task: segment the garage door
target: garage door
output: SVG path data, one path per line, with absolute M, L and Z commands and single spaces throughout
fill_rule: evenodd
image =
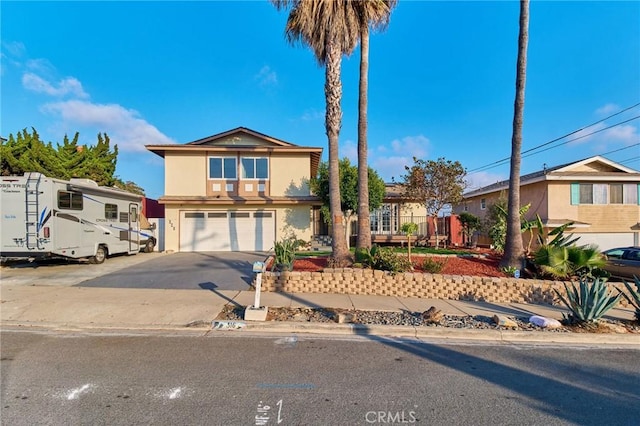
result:
M 180 251 L 266 251 L 272 248 L 275 237 L 275 213 L 271 211 L 244 211 L 212 212 L 192 211 L 182 213 L 180 228 Z
M 575 243 L 579 245 L 596 244 L 601 251 L 607 250 L 612 248 L 630 246 L 634 246 L 634 233 L 575 233 L 575 231 L 572 236 L 581 238 Z

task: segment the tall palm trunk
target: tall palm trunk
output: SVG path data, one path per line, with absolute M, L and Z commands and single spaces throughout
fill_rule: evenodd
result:
M 520 0 L 520 18 L 517 61 L 516 92 L 514 107 L 513 129 L 512 140 L 508 202 L 507 230 L 506 235 L 505 250 L 501 265 L 519 268 L 522 264 L 524 250 L 521 230 L 520 215 L 520 175 L 523 119 L 525 94 L 529 16 L 529 0 Z
M 340 76 L 342 53 L 332 33 L 328 38 L 326 49 L 325 82 L 326 113 L 325 124 L 329 148 L 329 183 L 330 209 L 332 228 L 332 242 L 333 258 L 340 262 L 346 259 L 348 255 L 346 240 L 344 218 L 341 207 L 339 168 L 338 141 L 342 118 L 341 103 L 342 88 Z
M 360 25 L 360 39 L 361 43 L 360 60 L 359 98 L 358 137 L 358 219 L 357 248 L 371 248 L 370 214 L 369 204 L 368 173 L 367 118 L 368 90 L 369 48 L 369 22 L 363 21 Z

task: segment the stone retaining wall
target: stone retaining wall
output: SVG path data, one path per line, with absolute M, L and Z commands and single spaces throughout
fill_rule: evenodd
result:
M 341 269 L 326 269 L 322 272 L 263 272 L 262 291 L 296 293 L 325 293 L 363 295 L 377 295 L 422 298 L 481 301 L 499 303 L 536 303 L 559 304 L 554 288 L 565 294 L 563 282 L 542 280 L 449 275 L 422 273 L 402 273 L 394 274 L 384 271 L 365 269 L 339 268 Z M 627 292 L 621 283 L 611 283 L 610 285 Z M 623 296 L 618 304 L 627 307 L 628 302 Z

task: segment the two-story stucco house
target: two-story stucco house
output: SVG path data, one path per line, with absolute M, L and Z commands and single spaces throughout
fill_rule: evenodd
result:
M 267 251 L 273 247 L 275 241 L 290 236 L 309 241 L 312 236 L 312 208 L 321 201 L 310 193 L 309 179 L 316 175 L 323 148 L 298 146 L 242 127 L 184 144 L 146 145 L 147 149 L 165 159 L 165 193 L 159 200 L 165 207 L 165 249 L 169 251 Z
M 579 161 L 541 170 L 521 177 L 521 205 L 531 204 L 526 219 L 533 219 L 538 214 L 547 228 L 551 229 L 571 221 L 575 224 L 567 230 L 579 239 L 576 244 L 597 244 L 601 250 L 617 247 L 640 244 L 640 172 L 629 168 L 600 156 L 596 156 Z M 486 216 L 489 206 L 494 203 L 503 195 L 506 199 L 509 184 L 507 180 L 475 190 L 464 195 L 464 202 L 454 208 L 455 213 L 466 211 L 482 218 Z

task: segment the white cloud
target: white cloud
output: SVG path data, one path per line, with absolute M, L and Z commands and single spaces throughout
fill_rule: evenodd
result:
M 175 142 L 161 132 L 154 126 L 143 119 L 137 111 L 128 109 L 116 104 L 95 104 L 90 102 L 78 100 L 63 101 L 45 104 L 42 108 L 45 113 L 59 114 L 64 121 L 69 124 L 95 127 L 101 132 L 105 132 L 109 135 L 111 142 L 118 145 L 119 149 L 126 151 L 145 151 L 144 144 L 170 144 Z
M 601 122 L 594 125 L 585 129 L 579 131 L 569 137 L 570 145 L 576 145 L 585 143 L 595 138 L 599 133 L 591 134 L 600 130 L 606 127 L 606 124 Z
M 429 139 L 422 135 L 415 136 L 407 136 L 401 139 L 392 140 L 389 146 L 379 146 L 375 149 L 369 151 L 369 163 L 385 181 L 390 181 L 392 177 L 399 181 L 402 175 L 406 173 L 405 166 L 413 165 L 413 157 L 424 158 L 427 156 L 430 143 Z
M 13 41 L 6 42 L 8 41 L 4 41 L 3 40 L 2 45 L 10 55 L 16 57 L 20 57 L 24 55 L 26 51 L 25 45 L 21 42 Z
M 640 136 L 637 127 L 630 125 L 620 125 L 606 130 L 602 133 L 604 138 L 609 139 L 616 141 L 620 141 L 626 144 L 636 143 L 640 141 Z
M 278 81 L 276 72 L 272 70 L 269 66 L 265 65 L 260 70 L 254 77 L 259 83 L 261 87 L 270 86 L 275 86 Z
M 340 159 L 347 157 L 352 164 L 357 164 L 358 153 L 357 152 L 357 143 L 351 140 L 347 140 L 339 145 L 339 155 Z
M 612 114 L 613 113 L 619 110 L 621 108 L 617 105 L 612 103 L 608 103 L 603 106 L 599 108 L 595 111 L 597 115 L 603 116 Z
M 307 111 L 306 109 L 301 118 L 304 121 L 313 121 L 323 119 L 325 118 L 325 111 L 320 111 L 313 109 L 308 109 Z
M 467 186 L 466 192 L 472 191 L 495 183 L 506 180 L 508 177 L 501 175 L 484 172 L 476 172 L 470 174 L 466 176 Z
M 33 73 L 28 72 L 23 74 L 22 81 L 23 87 L 29 90 L 39 93 L 44 93 L 48 95 L 62 97 L 60 96 L 71 95 L 80 98 L 86 98 L 90 96 L 83 90 L 82 85 L 76 78 L 70 77 L 63 79 L 55 86 L 44 79 Z

